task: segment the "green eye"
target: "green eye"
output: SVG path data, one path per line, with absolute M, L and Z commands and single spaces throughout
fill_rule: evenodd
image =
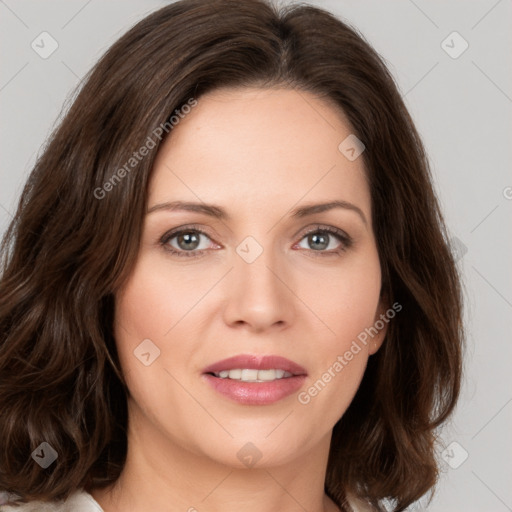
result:
M 343 231 L 337 228 L 329 226 L 316 226 L 302 235 L 299 243 L 306 239 L 309 247 L 297 246 L 300 248 L 320 256 L 329 256 L 338 255 L 351 247 L 352 243 L 350 236 Z M 181 257 L 198 257 L 203 255 L 210 248 L 207 244 L 201 248 L 202 239 L 212 240 L 204 231 L 192 226 L 180 228 L 167 233 L 161 238 L 160 243 L 164 249 L 174 255 Z M 337 245 L 334 240 L 338 241 Z M 293 247 L 297 247 L 296 243 Z

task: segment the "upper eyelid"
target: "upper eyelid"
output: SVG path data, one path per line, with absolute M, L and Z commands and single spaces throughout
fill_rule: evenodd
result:
M 199 227 L 192 225 L 185 225 L 185 226 L 172 229 L 168 231 L 163 235 L 162 234 L 161 240 L 168 240 L 184 232 L 194 231 L 204 235 L 213 240 L 213 237 L 207 232 L 203 229 Z

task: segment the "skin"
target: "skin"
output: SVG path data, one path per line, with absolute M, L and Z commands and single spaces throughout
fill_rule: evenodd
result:
M 324 493 L 324 481 L 332 429 L 351 402 L 363 376 L 369 356 L 378 350 L 386 334 L 383 328 L 307 405 L 300 404 L 296 393 L 268 406 L 238 405 L 203 382 L 202 369 L 216 361 L 239 354 L 278 354 L 306 367 L 308 375 L 300 392 L 308 389 L 346 352 L 357 335 L 373 324 L 387 308 L 380 297 L 381 271 L 371 220 L 371 198 L 361 157 L 350 162 L 337 147 L 352 131 L 344 115 L 335 106 L 311 94 L 290 89 L 219 89 L 199 98 L 197 106 L 179 123 L 159 150 L 148 192 L 148 210 L 158 204 L 176 200 L 212 203 L 225 209 L 231 218 L 223 221 L 201 213 L 160 209 L 146 215 L 138 259 L 129 278 L 116 295 L 115 336 L 120 359 L 130 392 L 127 464 L 115 485 L 91 493 L 106 512 L 151 510 L 175 512 L 286 511 L 332 511 L 339 510 Z M 195 250 L 198 257 L 181 257 L 171 254 L 160 241 L 166 231 L 191 224 L 205 232 Z M 367 222 L 353 209 L 336 209 L 293 220 L 289 213 L 294 207 L 343 199 L 359 208 Z M 333 235 L 328 235 L 328 246 L 319 248 L 305 233 L 318 224 L 342 229 L 354 242 L 347 247 Z M 247 236 L 252 236 L 264 250 L 254 262 L 248 264 L 235 250 Z M 147 367 L 132 353 L 144 339 L 151 339 L 161 354 Z M 250 469 L 238 459 L 237 453 L 248 441 L 256 446 L 262 458 Z M 191 246 L 174 236 L 166 245 L 184 253 Z

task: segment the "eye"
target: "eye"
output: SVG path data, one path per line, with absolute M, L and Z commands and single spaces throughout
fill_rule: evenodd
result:
M 190 257 L 194 257 L 202 255 L 205 249 L 209 249 L 208 244 L 204 244 L 204 239 L 210 240 L 210 237 L 202 231 L 193 227 L 187 227 L 175 230 L 165 234 L 160 241 L 166 250 L 178 256 Z
M 305 249 L 316 256 L 329 256 L 338 255 L 349 248 L 352 244 L 352 240 L 348 234 L 337 228 L 330 226 L 316 226 L 303 235 L 300 243 L 293 246 Z M 205 251 L 212 248 L 216 249 L 221 246 L 211 247 L 205 240 L 212 240 L 205 232 L 193 226 L 188 226 L 175 229 L 163 235 L 160 241 L 165 250 L 180 257 L 198 257 L 203 255 Z M 311 247 L 305 247 L 301 244 L 303 239 Z
M 349 248 L 352 244 L 352 240 L 349 235 L 340 229 L 328 226 L 317 226 L 305 233 L 302 239 L 310 246 L 306 247 L 299 245 L 299 247 L 306 248 L 317 255 L 326 256 L 339 254 Z

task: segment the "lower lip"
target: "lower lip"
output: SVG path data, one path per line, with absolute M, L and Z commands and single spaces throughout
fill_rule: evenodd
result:
M 210 386 L 223 395 L 241 404 L 248 405 L 266 405 L 274 403 L 294 393 L 300 389 L 307 375 L 300 375 L 267 382 L 247 382 L 226 378 L 219 378 L 209 374 L 203 374 L 203 376 Z

